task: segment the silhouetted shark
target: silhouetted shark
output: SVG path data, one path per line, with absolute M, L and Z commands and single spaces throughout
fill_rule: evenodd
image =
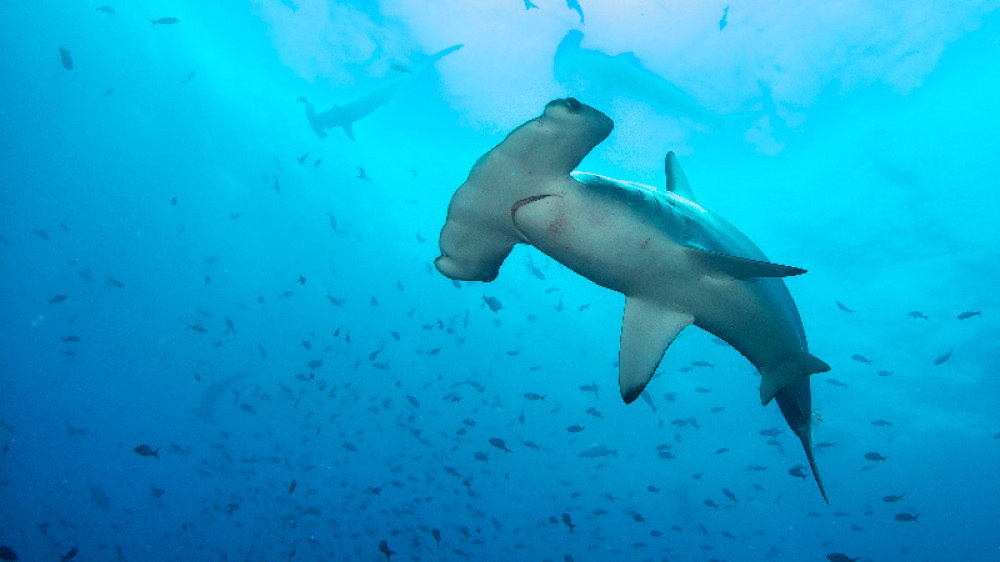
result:
M 421 64 L 414 68 L 412 72 L 399 72 L 398 76 L 390 79 L 362 96 L 341 105 L 336 105 L 325 111 L 317 113 L 312 103 L 304 97 L 300 97 L 296 100 L 304 104 L 307 119 L 310 125 L 319 137 L 323 138 L 327 136 L 326 129 L 337 127 L 342 127 L 349 139 L 354 140 L 352 127 L 355 122 L 370 114 L 390 100 L 397 92 L 411 81 L 414 75 L 419 73 L 423 69 L 432 65 L 445 56 L 461 48 L 461 44 L 445 49 L 433 55 Z

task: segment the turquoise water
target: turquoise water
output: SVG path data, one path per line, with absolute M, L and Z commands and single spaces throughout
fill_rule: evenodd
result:
M 836 552 L 864 560 L 990 560 L 1000 558 L 994 499 L 1000 495 L 1000 388 L 992 371 L 997 359 L 997 148 L 1000 35 L 997 2 L 804 5 L 796 2 L 704 4 L 542 1 L 529 10 L 523 1 L 258 2 L 4 3 L 0 10 L 0 385 L 0 543 L 22 560 L 58 560 L 76 548 L 75 560 L 386 560 L 493 560 L 823 560 Z M 664 186 L 663 155 L 674 150 L 700 204 L 737 226 L 773 261 L 809 270 L 785 280 L 801 315 L 810 351 L 832 367 L 812 377 L 813 439 L 830 506 L 812 483 L 800 445 L 774 403 L 761 408 L 756 370 L 746 359 L 699 328 L 687 328 L 670 348 L 642 398 L 626 406 L 618 393 L 618 348 L 624 298 L 575 274 L 532 247 L 517 246 L 492 282 L 452 282 L 433 268 L 449 201 L 478 158 L 554 99 L 569 95 L 606 113 L 616 128 L 577 169 L 655 186 Z M 331 109 L 352 104 L 351 140 Z M 323 117 L 310 125 L 301 96 Z

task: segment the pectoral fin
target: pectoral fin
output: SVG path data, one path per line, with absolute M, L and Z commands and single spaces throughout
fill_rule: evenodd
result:
M 694 322 L 694 317 L 688 314 L 666 309 L 639 298 L 629 297 L 626 301 L 622 329 L 619 363 L 620 369 L 620 392 L 625 403 L 631 403 L 639 396 L 653 375 L 667 349 L 681 331 Z
M 688 248 L 691 255 L 709 269 L 727 274 L 738 279 L 746 279 L 758 277 L 783 277 L 800 275 L 806 273 L 804 269 L 751 259 L 728 255 L 695 248 Z

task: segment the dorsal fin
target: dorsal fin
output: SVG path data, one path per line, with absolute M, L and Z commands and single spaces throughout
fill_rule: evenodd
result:
M 665 161 L 666 189 L 692 202 L 697 202 L 684 173 L 673 151 L 669 151 L 666 156 Z

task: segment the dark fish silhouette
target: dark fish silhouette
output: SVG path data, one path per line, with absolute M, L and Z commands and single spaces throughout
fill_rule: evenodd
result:
M 899 494 L 897 495 L 889 495 L 882 497 L 882 501 L 886 503 L 895 503 L 903 500 L 905 495 L 906 494 Z
M 505 452 L 505 454 L 511 452 L 507 447 L 503 439 L 494 437 L 489 439 L 489 443 L 496 448 L 501 450 Z
M 60 45 L 59 52 L 62 66 L 67 70 L 72 70 L 74 66 L 73 60 L 70 51 Z
M 159 459 L 158 452 L 160 449 L 158 446 L 155 450 L 148 445 L 144 444 L 140 444 L 133 449 L 133 452 L 143 457 L 154 457 Z
M 576 525 L 572 521 L 570 515 L 567 513 L 562 513 L 561 516 L 562 522 L 569 527 L 569 532 L 572 533 Z
M 912 317 L 910 318 L 929 320 L 929 317 L 921 312 L 916 310 L 908 313 L 907 316 Z
M 856 312 L 845 305 L 845 304 L 840 301 L 836 301 L 836 306 L 841 310 L 848 313 L 853 313 Z
M 7 562 L 13 562 L 19 560 L 18 556 L 16 554 L 10 547 L 4 546 L 0 546 L 0 560 Z
M 952 351 L 950 348 L 948 352 L 934 359 L 933 364 L 936 365 L 940 365 L 947 361 L 951 357 Z
M 722 17 L 719 22 L 719 30 L 721 31 L 726 27 L 727 23 L 727 17 L 729 8 L 729 4 L 724 8 L 724 12 Z
M 861 557 L 852 558 L 842 553 L 831 553 L 826 557 L 829 562 L 855 562 L 860 561 Z
M 497 312 L 503 308 L 502 304 L 499 300 L 494 297 L 491 297 L 484 294 L 482 298 L 485 304 L 489 307 L 492 312 Z
M 297 483 L 295 479 L 293 479 L 290 484 L 288 491 L 288 495 L 291 495 L 295 490 L 297 486 Z
M 871 364 L 872 362 L 871 360 L 864 356 L 859 354 L 854 354 L 850 357 L 855 361 L 867 364 Z
M 430 532 L 431 532 L 432 537 L 434 538 L 436 542 L 436 546 L 440 546 L 441 536 L 440 530 L 436 528 L 432 528 Z
M 78 553 L 78 548 L 73 546 L 65 555 L 61 556 L 61 562 L 67 562 L 75 558 Z
M 968 311 L 960 313 L 957 317 L 957 319 L 962 320 L 968 319 L 975 316 L 981 316 L 981 311 Z
M 57 294 L 48 300 L 49 304 L 56 304 L 64 302 L 68 299 L 68 296 L 64 294 Z
M 522 394 L 526 399 L 534 401 L 544 401 L 547 395 L 543 395 L 532 392 Z
M 175 17 L 163 17 L 155 19 L 151 19 L 151 26 L 162 25 L 171 25 L 179 23 L 179 19 Z
M 584 430 L 584 427 L 577 424 L 572 425 L 567 427 L 567 431 L 571 433 L 578 433 Z
M 396 554 L 396 552 L 389 549 L 387 542 L 384 538 L 379 543 L 378 547 L 379 551 L 385 555 L 387 562 L 389 561 L 392 554 Z
M 919 514 L 913 514 L 905 512 L 902 512 L 895 515 L 894 518 L 896 521 L 905 522 L 918 522 Z
M 869 452 L 864 455 L 865 458 L 870 461 L 880 461 L 885 462 L 888 458 L 876 452 Z
M 95 10 L 109 15 L 115 15 L 115 10 L 110 6 L 105 5 L 97 8 Z

